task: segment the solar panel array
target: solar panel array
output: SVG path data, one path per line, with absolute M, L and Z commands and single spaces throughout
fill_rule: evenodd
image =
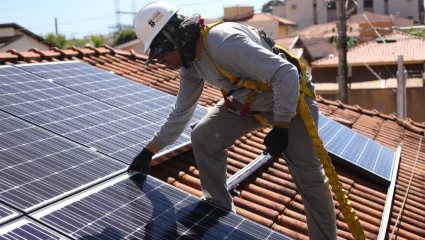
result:
M 79 190 L 91 184 L 98 182 L 122 172 L 127 165 L 90 150 L 64 138 L 5 113 L 0 112 L 0 184 L 1 200 L 25 212 L 43 205 L 63 196 Z
M 196 238 L 202 235 L 214 239 L 226 236 L 230 239 L 288 239 L 274 231 L 213 206 L 153 178 L 149 177 L 141 182 L 142 174 L 137 174 L 130 178 L 125 172 L 127 165 L 159 127 L 171 110 L 175 97 L 133 82 L 83 63 L 68 62 L 30 65 L 0 66 L 0 202 L 5 205 L 0 205 L 0 239 L 64 239 L 65 234 L 72 238 L 83 237 L 118 238 L 122 236 L 181 237 Z M 190 128 L 187 129 L 171 148 L 176 148 L 189 144 Z M 206 112 L 206 108 L 198 107 L 191 124 L 196 123 Z
M 358 167 L 381 178 L 388 182 L 390 181 L 394 162 L 394 151 L 382 145 L 377 143 L 370 139 L 361 135 L 339 123 L 320 114 L 319 119 L 319 133 L 328 152 L 329 152 L 350 163 L 354 166 Z
M 251 221 L 245 219 L 235 214 L 225 211 L 173 187 L 150 176 L 146 177 L 140 173 L 130 177 L 122 176 L 112 180 L 50 207 L 39 211 L 32 215 L 35 219 L 64 233 L 69 237 L 75 239 L 84 239 L 88 236 L 95 236 L 100 239 L 104 239 L 108 237 L 112 239 L 233 239 L 290 239 L 282 235 Z
M 37 76 L 15 67 L 0 68 L 0 73 L 3 77 L 0 81 L 0 86 L 4 87 L 4 92 L 0 92 L 0 109 L 61 135 L 107 154 L 124 162 L 129 163 L 159 128 L 158 124 L 144 119 L 100 101 Z M 177 139 L 175 144 L 168 147 L 167 149 L 188 144 L 191 138 L 183 135 Z M 66 66 L 66 64 L 46 64 L 53 66 Z
M 62 62 L 59 64 L 40 64 L 18 65 L 19 68 L 56 83 L 103 102 L 137 116 L 158 124 L 163 123 L 173 107 L 176 100 L 175 96 L 160 91 L 135 82 L 95 67 L 79 62 Z M 207 112 L 206 108 L 198 106 L 189 126 L 200 120 Z M 187 127 L 185 131 L 186 136 L 190 137 L 191 128 Z

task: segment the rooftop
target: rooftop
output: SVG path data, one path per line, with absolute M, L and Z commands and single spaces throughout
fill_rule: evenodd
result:
M 373 40 L 359 45 L 350 49 L 347 54 L 347 62 L 353 66 L 361 66 L 367 63 L 370 65 L 397 65 L 397 56 L 403 55 L 404 64 L 420 64 L 425 62 L 425 38 L 419 37 L 405 33 L 398 32 L 396 33 L 384 36 L 380 39 Z M 336 67 L 338 64 L 338 56 L 329 56 L 329 57 L 318 60 L 312 63 L 312 67 Z
M 391 213 L 389 232 L 393 230 L 396 223 L 395 233 L 399 239 L 418 239 L 425 238 L 425 192 L 425 146 L 419 144 L 425 133 L 425 122 L 421 123 L 382 114 L 375 110 L 364 109 L 359 106 L 345 105 L 338 101 L 331 101 L 318 97 L 318 105 L 323 114 L 349 127 L 355 131 L 394 150 L 402 140 L 404 144 Z M 244 184 L 240 195 L 233 198 L 237 208 L 237 213 L 252 220 L 297 239 L 308 239 L 306 219 L 302 200 L 296 189 L 284 159 L 279 159 L 257 170 Z M 27 52 L 17 52 L 12 50 L 6 53 L 0 53 L 0 65 L 6 64 L 48 62 L 76 60 L 82 61 L 168 93 L 176 95 L 179 87 L 179 72 L 167 68 L 163 65 L 155 63 L 146 68 L 144 64 L 146 56 L 137 54 L 133 51 L 121 51 L 105 46 L 98 48 L 72 48 L 65 50 L 54 48 L 48 51 L 40 51 L 32 48 Z M 387 192 L 386 188 L 335 162 L 336 170 L 352 204 L 365 230 L 367 239 L 376 239 L 379 230 Z M 152 168 L 152 175 L 174 186 L 197 196 L 201 196 L 199 176 L 191 149 L 190 150 Z M 268 128 L 245 135 L 237 140 L 232 147 L 228 149 L 228 175 L 230 176 L 245 166 L 259 155 L 264 148 L 262 142 Z M 202 106 L 212 106 L 222 97 L 219 89 L 206 85 L 199 102 Z M 337 219 L 338 235 L 339 239 L 353 239 L 335 201 Z M 397 219 L 411 181 L 410 188 L 399 223 Z

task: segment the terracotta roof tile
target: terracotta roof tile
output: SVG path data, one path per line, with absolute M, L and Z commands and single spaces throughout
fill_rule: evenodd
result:
M 238 214 L 297 239 L 308 239 L 304 208 L 301 198 L 296 189 L 284 159 L 279 159 L 265 165 L 248 179 L 241 183 L 240 196 L 234 196 Z M 392 115 L 381 114 L 374 110 L 369 110 L 356 106 L 345 105 L 338 101 L 326 100 L 319 96 L 318 105 L 322 113 L 345 124 L 361 134 L 395 150 L 401 140 L 404 144 L 393 207 L 391 212 L 390 231 L 394 226 L 408 186 L 415 161 L 420 138 L 424 136 L 425 124 L 407 120 L 401 120 Z M 120 75 L 175 95 L 177 94 L 179 83 L 178 72 L 167 68 L 160 64 L 153 64 L 147 68 L 143 65 L 146 57 L 128 52 L 115 50 L 107 46 L 100 48 L 93 48 L 61 50 L 53 48 L 49 51 L 31 51 L 27 53 L 0 53 L 0 64 L 24 62 L 80 60 L 109 71 L 113 71 Z M 339 164 L 334 162 L 339 177 L 364 227 L 367 238 L 376 239 L 386 198 L 387 189 Z M 401 220 L 397 227 L 396 235 L 401 239 L 416 239 L 425 238 L 425 202 L 424 198 L 425 178 L 425 145 L 423 143 Z M 196 196 L 201 197 L 199 174 L 193 154 L 190 150 L 152 167 L 151 174 L 159 179 Z M 229 176 L 250 162 L 264 150 L 262 141 L 268 129 L 241 136 L 229 150 L 228 171 Z M 220 90 L 206 84 L 200 103 L 206 106 L 211 106 L 221 98 Z M 353 239 L 335 202 L 338 219 L 338 239 Z
M 347 62 L 355 66 L 363 66 L 365 62 L 371 65 L 380 65 L 397 64 L 397 55 L 404 55 L 404 64 L 421 63 L 425 63 L 425 38 L 418 37 L 404 33 L 395 33 L 383 37 L 387 43 L 380 43 L 376 40 L 370 41 L 359 45 L 350 49 L 347 54 Z M 311 65 L 318 68 L 323 67 L 336 67 L 338 64 L 338 56 L 332 56 L 315 61 Z

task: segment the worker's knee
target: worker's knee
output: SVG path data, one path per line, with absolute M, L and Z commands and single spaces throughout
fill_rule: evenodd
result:
M 191 137 L 192 145 L 200 145 L 208 147 L 208 149 L 212 151 L 217 150 L 223 149 L 223 138 L 216 130 L 211 124 L 197 124 L 193 130 L 192 129 Z
M 204 124 L 197 124 L 192 131 L 191 136 L 192 145 L 193 144 L 199 144 L 204 145 L 209 137 L 208 135 L 210 134 L 208 130 L 208 126 Z

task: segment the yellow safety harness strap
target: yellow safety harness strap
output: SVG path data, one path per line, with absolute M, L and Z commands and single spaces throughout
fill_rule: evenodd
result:
M 298 98 L 298 102 L 297 111 L 301 119 L 304 123 L 308 131 L 309 135 L 312 140 L 321 161 L 324 167 L 325 173 L 328 178 L 331 189 L 335 195 L 335 199 L 338 201 L 340 209 L 349 228 L 352 234 L 355 239 L 361 240 L 365 239 L 364 231 L 357 216 L 356 217 L 355 211 L 352 207 L 351 203 L 346 194 L 339 179 L 328 153 L 324 146 L 322 141 L 319 135 L 318 130 L 314 122 L 309 108 L 304 98 L 303 92 Z

